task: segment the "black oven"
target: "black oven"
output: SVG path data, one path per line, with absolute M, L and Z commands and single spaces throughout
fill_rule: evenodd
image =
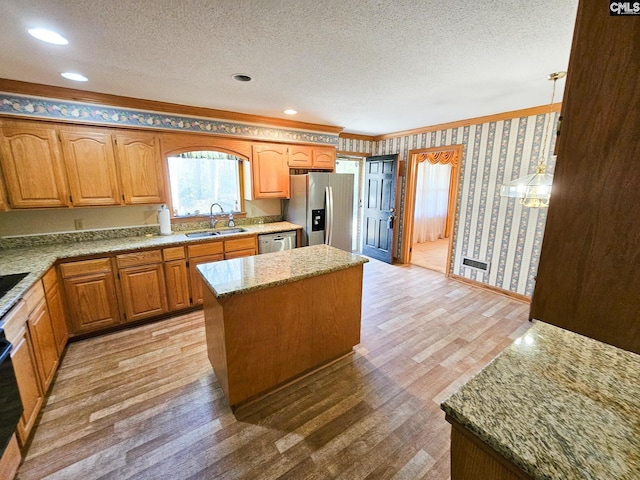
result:
M 15 430 L 23 410 L 22 404 L 10 355 L 12 346 L 5 338 L 4 331 L 0 327 L 0 456 L 3 454 Z

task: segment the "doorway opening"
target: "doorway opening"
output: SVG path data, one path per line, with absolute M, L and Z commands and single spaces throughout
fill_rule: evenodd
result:
M 449 275 L 452 252 L 455 221 L 455 208 L 459 179 L 459 165 L 462 154 L 463 145 L 446 146 L 410 151 L 407 179 L 407 195 L 406 199 L 407 211 L 405 215 L 404 228 L 406 235 L 403 247 L 403 262 L 417 265 Z
M 362 180 L 361 182 L 364 161 L 364 157 L 350 157 L 339 155 L 336 160 L 335 173 L 350 173 L 354 175 L 353 202 L 352 239 L 352 252 L 360 252 L 361 238 L 362 212 L 362 196 L 361 192 L 362 188 Z

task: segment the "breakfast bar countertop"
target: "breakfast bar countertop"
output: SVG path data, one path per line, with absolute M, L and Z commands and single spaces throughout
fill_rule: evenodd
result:
M 536 322 L 531 329 L 506 349 L 479 373 L 441 404 L 448 416 L 535 479 L 570 479 L 627 480 L 640 479 L 640 356 L 543 322 Z
M 356 266 L 368 262 L 367 258 L 325 245 L 316 245 L 289 250 L 198 265 L 198 269 L 217 299 L 249 292 L 332 272 Z

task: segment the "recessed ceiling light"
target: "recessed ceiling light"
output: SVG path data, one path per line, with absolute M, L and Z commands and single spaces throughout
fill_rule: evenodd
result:
M 67 39 L 63 37 L 59 34 L 53 31 L 47 29 L 37 28 L 33 28 L 28 30 L 29 34 L 38 39 L 45 42 L 58 45 L 65 45 L 69 43 Z
M 294 115 L 298 113 L 297 110 L 291 109 L 288 109 L 284 110 L 284 113 L 288 115 Z
M 77 73 L 69 72 L 63 72 L 65 73 L 61 73 L 61 76 L 67 79 L 80 82 L 84 82 L 88 81 L 88 78 L 83 75 Z
M 231 78 L 239 82 L 248 82 L 252 81 L 252 77 L 246 74 L 234 74 Z

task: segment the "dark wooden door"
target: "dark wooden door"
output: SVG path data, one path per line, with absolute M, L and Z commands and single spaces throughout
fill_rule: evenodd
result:
M 391 263 L 395 223 L 395 197 L 396 187 L 397 155 L 386 155 L 367 158 L 365 166 L 365 187 L 363 221 L 363 242 L 362 253 L 387 263 Z

